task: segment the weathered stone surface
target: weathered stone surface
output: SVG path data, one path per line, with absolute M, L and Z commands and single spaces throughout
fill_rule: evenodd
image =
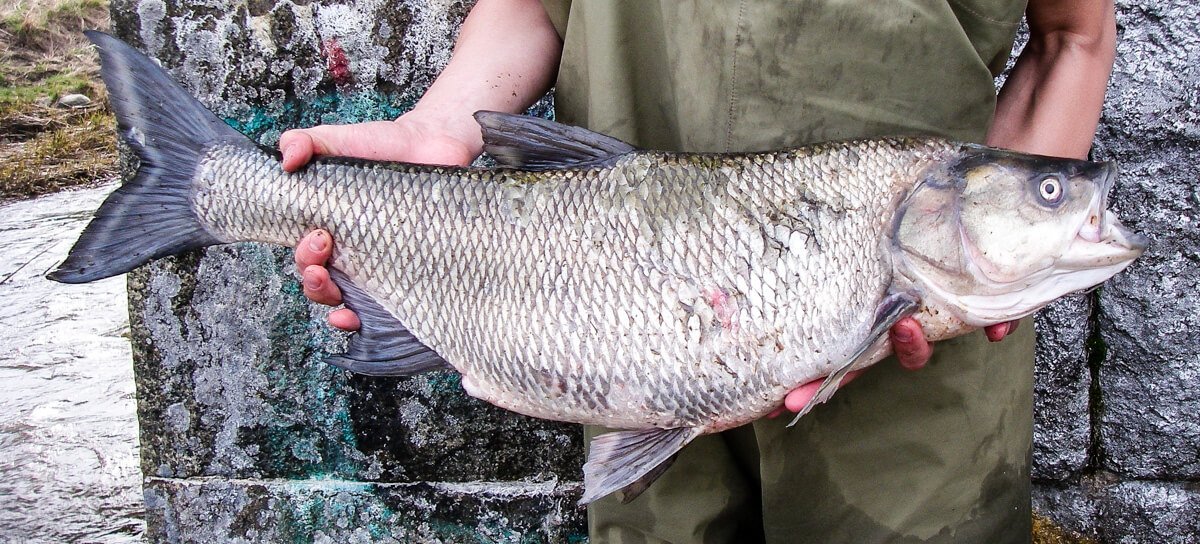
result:
M 1200 115 L 1195 106 L 1200 94 L 1200 6 L 1186 2 L 1137 4 L 1126 2 L 1119 5 L 1118 20 L 1122 33 L 1096 157 L 1119 161 L 1123 174 L 1113 197 L 1122 216 L 1129 218 L 1129 225 L 1153 238 L 1148 254 L 1100 291 L 1100 329 L 1107 352 L 1099 376 L 1103 402 L 1099 429 L 1105 466 L 1123 475 L 1164 480 L 1200 477 L 1200 424 L 1194 415 L 1200 412 L 1200 337 L 1194 333 L 1200 328 L 1200 237 L 1198 233 L 1200 190 L 1195 173 L 1195 157 L 1200 156 Z
M 1103 400 L 1100 434 L 1106 465 L 1117 472 L 1140 478 L 1200 477 L 1200 426 L 1195 415 L 1200 412 L 1200 391 L 1196 386 L 1200 373 L 1200 338 L 1194 333 L 1200 326 L 1196 309 L 1200 303 L 1200 274 L 1196 273 L 1200 255 L 1200 240 L 1194 235 L 1195 207 L 1182 200 L 1193 189 L 1194 175 L 1166 165 L 1179 164 L 1200 152 L 1200 144 L 1189 149 L 1157 150 L 1144 159 L 1137 158 L 1135 148 L 1123 151 L 1128 181 L 1116 192 L 1127 215 L 1138 218 L 1138 229 L 1153 236 L 1152 246 L 1145 257 L 1100 292 L 1101 334 L 1107 349 L 1099 377 Z
M 1049 484 L 1033 484 L 1033 511 L 1049 519 L 1058 527 L 1085 537 L 1100 538 L 1097 521 L 1099 517 L 1099 502 L 1092 490 L 1091 481 L 1084 480 L 1082 484 L 1078 481 Z
M 457 28 L 474 1 L 443 0 L 439 2 L 350 0 L 329 2 L 218 0 L 195 2 L 180 0 L 112 0 L 112 24 L 116 35 L 162 61 L 176 79 L 212 110 L 265 145 L 272 145 L 285 128 L 373 119 L 392 119 L 410 108 L 449 59 Z
M 378 484 L 332 480 L 237 480 L 209 478 L 188 480 L 149 478 L 144 486 L 149 529 L 147 539 L 156 542 L 287 542 L 352 543 L 359 542 L 560 543 L 584 541 L 582 511 L 574 505 L 581 491 L 579 484 L 561 485 L 553 481 L 514 484 L 509 482 Z
M 1200 487 L 1197 483 L 1125 480 L 1113 473 L 1099 472 L 1094 475 L 1059 484 L 1034 486 L 1034 511 L 1046 516 L 1060 527 L 1101 542 L 1124 543 L 1189 543 L 1200 542 Z
M 1098 521 L 1103 542 L 1124 543 L 1171 543 L 1180 544 L 1200 542 L 1200 485 L 1193 483 L 1158 482 L 1146 481 L 1124 481 L 1112 485 L 1104 489 L 1102 513 Z
M 1063 480 L 1083 469 L 1088 463 L 1091 438 L 1090 392 L 1092 382 L 1089 361 L 1088 341 L 1093 331 L 1091 295 L 1078 295 L 1059 300 L 1039 313 L 1034 322 L 1038 332 L 1038 343 L 1035 361 L 1034 449 L 1032 475 L 1034 479 Z
M 341 346 L 323 323 L 324 311 L 310 307 L 291 274 L 280 273 L 292 263 L 289 251 L 248 244 L 210 249 L 205 256 L 161 261 L 131 276 L 132 319 L 139 393 L 139 415 L 143 432 L 142 461 L 145 474 L 162 477 L 223 476 L 234 478 L 332 478 L 392 481 L 456 481 L 578 477 L 581 437 L 577 427 L 527 418 L 462 395 L 457 376 L 442 372 L 409 379 L 386 379 L 352 376 L 320 362 L 325 353 Z
M 307 303 L 295 278 L 290 251 L 251 244 L 215 248 L 154 263 L 130 275 L 131 315 L 141 425 L 143 473 L 147 476 L 148 532 L 156 539 L 172 541 L 384 540 L 407 541 L 565 541 L 583 531 L 582 510 L 575 505 L 582 453 L 579 427 L 525 418 L 463 395 L 456 374 L 434 373 L 406 380 L 353 376 L 320 362 L 326 354 L 340 349 L 344 338 L 324 325 L 325 310 Z M 447 60 L 456 29 L 471 2 L 290 2 L 113 0 L 115 33 L 150 52 L 188 89 L 231 124 L 266 145 L 273 145 L 282 131 L 295 126 L 392 118 L 409 108 Z M 544 99 L 533 113 L 549 112 L 550 102 Z

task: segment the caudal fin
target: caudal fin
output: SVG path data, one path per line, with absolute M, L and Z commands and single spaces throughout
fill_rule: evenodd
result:
M 136 154 L 140 162 L 137 172 L 103 202 L 63 263 L 47 277 L 65 283 L 84 283 L 124 273 L 151 260 L 222 242 L 204 230 L 190 204 L 191 185 L 198 163 L 208 147 L 216 143 L 253 144 L 213 114 L 174 81 L 155 62 L 115 37 L 90 30 L 86 35 L 98 47 L 102 65 L 101 71 L 117 121 L 119 134 Z

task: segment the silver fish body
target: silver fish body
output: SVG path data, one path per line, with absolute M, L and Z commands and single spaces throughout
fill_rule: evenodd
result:
M 104 202 L 52 279 L 76 284 L 119 274 L 153 259 L 214 244 L 253 241 L 290 245 L 313 228 L 327 228 L 338 243 L 330 271 L 363 326 L 331 364 L 366 374 L 409 375 L 436 368 L 454 368 L 469 394 L 525 415 L 621 428 L 594 439 L 584 469 L 584 503 L 619 490 L 628 499 L 647 487 L 694 437 L 744 424 L 773 411 L 788 391 L 811 380 L 825 379 L 801 415 L 833 394 L 846 372 L 871 365 L 890 352 L 885 330 L 904 316 L 913 314 L 933 341 L 1030 314 L 1060 295 L 1097 285 L 1126 266 L 1144 250 L 1147 239 L 1126 230 L 1105 206 L 1116 170 L 1111 164 L 1041 157 L 931 139 L 884 139 L 829 143 L 791 150 L 733 155 L 671 153 L 639 150 L 609 137 L 549 121 L 487 112 L 477 113 L 487 148 L 506 168 L 473 169 L 330 159 L 286 175 L 273 154 L 256 146 L 215 117 L 147 58 L 109 35 L 88 33 L 98 47 L 119 130 L 141 163 L 136 174 Z
M 284 175 L 275 159 L 255 150 L 234 146 L 212 148 L 200 165 L 194 206 L 209 232 L 226 242 L 252 240 L 290 245 L 314 227 L 329 229 L 338 245 L 333 264 L 379 301 L 415 335 L 462 373 L 465 390 L 480 399 L 531 416 L 621 428 L 692 427 L 713 431 L 739 425 L 772 411 L 790 388 L 826 375 L 864 340 L 875 309 L 893 280 L 887 240 L 898 199 L 930 164 L 954 153 L 958 146 L 937 140 L 870 140 L 773 153 L 724 156 L 634 152 L 606 166 L 538 172 L 444 168 L 331 161 L 316 164 L 297 175 Z

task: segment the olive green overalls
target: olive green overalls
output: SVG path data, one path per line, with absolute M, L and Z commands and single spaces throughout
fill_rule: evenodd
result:
M 1022 0 L 859 1 L 745 0 L 543 0 L 564 42 L 556 96 L 557 120 L 608 134 L 645 148 L 721 152 L 768 150 L 826 140 L 895 135 L 932 135 L 982 142 L 996 106 L 993 75 L 1003 68 L 1026 3 Z M 589 507 L 589 528 L 593 542 L 940 542 L 993 543 L 1030 541 L 1031 513 L 1029 471 L 1032 434 L 1033 326 L 1025 323 L 1013 336 L 992 345 L 979 333 L 939 343 L 927 369 L 904 372 L 892 358 L 879 363 L 789 430 L 787 416 L 696 439 L 645 494 L 626 506 L 609 496 Z

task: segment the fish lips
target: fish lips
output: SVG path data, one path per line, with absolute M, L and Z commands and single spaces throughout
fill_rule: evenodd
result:
M 1103 210 L 1101 234 L 1085 236 L 1082 232 L 1073 240 L 1057 263 L 1060 268 L 1079 270 L 1127 264 L 1144 253 L 1150 241 L 1147 236 L 1132 231 L 1125 227 L 1111 211 Z
M 1108 194 L 1115 183 L 1117 168 L 1115 163 L 1110 161 L 1102 164 L 1105 172 L 1097 182 L 1098 189 L 1090 207 L 1091 211 L 1080 225 L 1078 233 L 1057 263 L 1058 267 L 1070 270 L 1079 270 L 1119 266 L 1123 267 L 1138 257 L 1147 249 L 1150 240 L 1147 236 L 1134 232 L 1123 225 L 1117 216 L 1108 208 Z

